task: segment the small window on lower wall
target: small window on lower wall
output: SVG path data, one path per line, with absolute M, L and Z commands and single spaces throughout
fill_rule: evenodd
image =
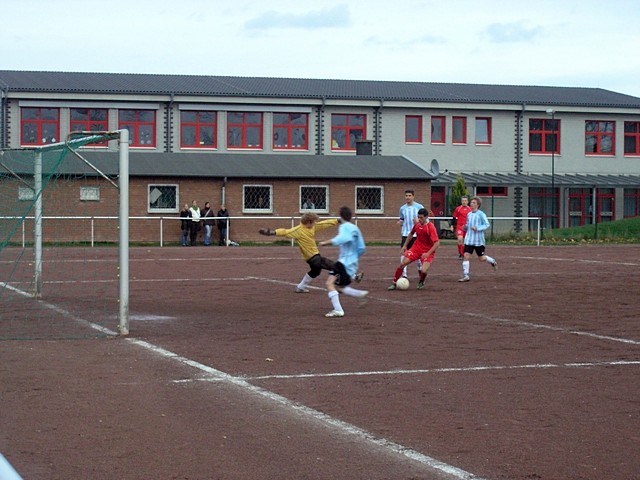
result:
M 356 186 L 355 192 L 356 204 L 356 213 L 365 214 L 378 214 L 384 212 L 384 191 L 383 187 L 377 186 Z
M 100 188 L 96 186 L 94 187 L 80 187 L 80 201 L 100 201 Z
M 35 198 L 35 193 L 33 189 L 28 187 L 24 187 L 20 186 L 19 188 L 18 186 L 18 200 L 21 201 L 33 201 Z
M 302 185 L 300 188 L 300 195 L 299 199 L 300 203 L 300 211 L 305 212 L 328 213 L 328 186 L 308 185 Z
M 273 210 L 272 205 L 273 200 L 272 195 L 272 185 L 243 185 L 243 212 L 248 213 L 272 213 Z
M 476 194 L 479 196 L 508 196 L 508 188 L 504 186 L 486 186 L 484 187 L 476 187 Z
M 178 185 L 149 184 L 148 189 L 148 213 L 179 213 L 178 202 Z

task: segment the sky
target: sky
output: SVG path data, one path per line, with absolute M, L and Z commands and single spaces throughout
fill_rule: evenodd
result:
M 437 0 L 111 0 L 103 3 L 80 0 L 0 0 L 3 21 L 0 30 L 0 70 L 20 70 L 279 77 L 556 86 L 601 88 L 640 97 L 640 4 L 637 0 Z

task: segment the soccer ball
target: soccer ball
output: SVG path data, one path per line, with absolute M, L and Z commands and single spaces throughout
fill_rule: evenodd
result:
M 400 290 L 406 290 L 409 288 L 410 284 L 409 280 L 405 277 L 400 277 L 396 282 L 396 288 Z

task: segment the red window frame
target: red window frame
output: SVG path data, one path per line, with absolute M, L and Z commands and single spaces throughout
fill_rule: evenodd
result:
M 467 117 L 455 116 L 452 119 L 452 144 L 467 144 Z
M 332 124 L 331 128 L 332 150 L 356 150 L 356 142 L 366 138 L 366 115 L 362 114 L 332 114 Z
M 259 112 L 227 112 L 227 148 L 232 149 L 251 149 L 258 150 L 263 148 L 263 114 Z
M 405 118 L 405 143 L 422 143 L 423 133 L 423 119 L 421 115 L 407 115 Z
M 553 153 L 560 154 L 560 120 L 556 119 L 533 118 L 529 120 L 529 153 L 536 154 L 549 154 Z
M 492 143 L 492 119 L 489 117 L 476 117 L 475 120 L 476 129 L 475 138 L 475 144 L 482 145 L 487 145 Z M 483 122 L 486 126 L 486 135 L 487 135 L 486 139 L 479 139 L 479 130 L 478 125 Z
M 615 156 L 615 121 L 609 121 L 587 120 L 585 123 L 585 155 L 600 155 Z
M 180 115 L 180 136 L 181 148 L 206 149 L 217 149 L 217 112 L 209 111 L 181 110 Z
M 108 109 L 74 108 L 70 108 L 69 114 L 70 118 L 70 131 L 108 131 Z M 88 144 L 88 146 L 93 146 L 106 147 L 109 143 L 106 141 L 105 141 Z
M 273 150 L 308 150 L 308 113 L 285 113 L 275 112 L 273 115 Z
M 140 110 L 124 109 L 118 111 L 119 125 L 119 129 L 128 129 L 130 136 L 130 147 L 156 148 L 156 110 Z
M 508 187 L 504 186 L 477 186 L 476 189 L 476 194 L 479 196 L 497 196 L 504 197 L 508 195 Z
M 640 122 L 636 121 L 624 121 L 624 154 L 631 156 L 640 156 Z
M 60 113 L 58 108 L 21 107 L 21 145 L 43 145 L 55 143 L 60 141 Z
M 624 204 L 623 218 L 631 218 L 640 216 L 640 188 L 624 188 L 624 195 L 623 206 Z
M 444 144 L 446 140 L 446 120 L 445 116 L 431 116 L 431 144 Z

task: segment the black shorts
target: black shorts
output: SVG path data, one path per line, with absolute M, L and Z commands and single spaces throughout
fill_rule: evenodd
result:
M 310 267 L 308 274 L 311 278 L 315 278 L 319 276 L 322 270 L 332 270 L 334 266 L 334 262 L 327 258 L 323 257 L 319 254 L 317 254 L 306 260 Z
M 474 251 L 476 252 L 478 257 L 481 257 L 485 255 L 485 246 L 483 245 L 476 246 L 472 245 L 466 245 L 465 243 L 464 248 L 464 253 L 469 253 L 470 255 L 474 253 Z
M 417 237 L 413 236 L 409 242 L 407 246 L 407 250 L 411 248 Z M 407 236 L 403 236 L 401 240 L 401 244 L 400 245 L 401 247 L 405 245 L 404 244 L 407 238 Z
M 329 274 L 335 276 L 336 276 L 336 280 L 335 285 L 340 287 L 344 287 L 348 286 L 351 282 L 351 278 L 347 272 L 345 266 L 339 261 L 334 263 L 333 269 L 330 270 Z

